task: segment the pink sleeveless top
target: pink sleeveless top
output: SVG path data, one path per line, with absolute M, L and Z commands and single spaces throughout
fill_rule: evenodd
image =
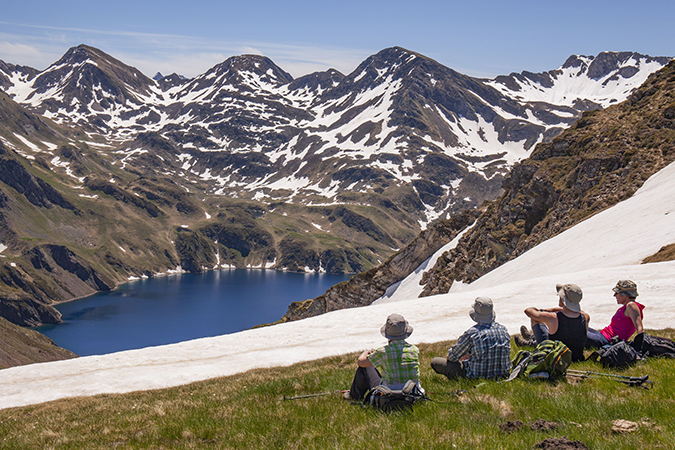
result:
M 609 341 L 615 335 L 624 340 L 628 340 L 636 330 L 632 320 L 625 315 L 626 305 L 624 305 L 620 308 L 619 308 L 611 320 L 610 325 L 601 330 L 601 332 Z M 644 305 L 637 302 L 635 302 L 639 309 L 641 319 L 643 316 Z

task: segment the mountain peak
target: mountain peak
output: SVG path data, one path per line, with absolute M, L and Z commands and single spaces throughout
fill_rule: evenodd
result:
M 231 57 L 211 69 L 206 75 L 214 72 L 220 75 L 229 74 L 233 76 L 248 73 L 254 74 L 271 83 L 280 85 L 289 83 L 293 81 L 293 77 L 278 66 L 269 58 L 261 55 L 247 54 Z
M 80 64 L 88 60 L 95 61 L 102 59 L 112 59 L 109 55 L 93 47 L 84 44 L 80 44 L 67 50 L 65 54 L 55 63 L 51 66 L 60 66 L 66 64 Z
M 596 56 L 571 55 L 559 69 L 575 68 L 579 68 L 578 75 L 586 74 L 591 79 L 596 81 L 609 75 L 613 72 L 623 70 L 624 75 L 633 76 L 628 73 L 636 74 L 639 71 L 642 65 L 655 62 L 663 66 L 667 64 L 672 58 L 668 57 L 653 57 L 634 52 L 625 51 L 621 52 L 615 52 L 608 51 L 600 53 Z

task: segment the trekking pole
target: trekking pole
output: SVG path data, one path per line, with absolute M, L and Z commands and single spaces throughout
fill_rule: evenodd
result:
M 334 393 L 339 393 L 344 391 L 338 390 L 335 391 L 327 392 L 311 394 L 288 397 L 284 395 L 282 400 L 284 401 L 288 400 L 292 400 L 308 398 L 330 395 Z
M 583 378 L 588 377 L 607 377 L 616 378 L 618 381 L 628 385 L 633 386 L 641 387 L 648 390 L 653 387 L 653 382 L 648 380 L 649 374 L 641 377 L 631 377 L 619 375 L 605 373 L 601 373 L 586 371 L 571 370 L 567 370 L 567 373 L 571 375 Z

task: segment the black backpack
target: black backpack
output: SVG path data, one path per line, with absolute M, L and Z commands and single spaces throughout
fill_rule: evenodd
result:
M 660 357 L 675 358 L 675 342 L 665 337 L 653 336 L 642 333 L 642 335 L 637 335 L 635 339 L 631 342 L 631 346 L 644 358 L 651 357 Z
M 635 349 L 625 341 L 620 340 L 616 343 L 606 345 L 595 351 L 585 360 L 600 362 L 604 367 L 623 368 L 629 367 L 641 359 Z
M 364 405 L 368 405 L 383 412 L 400 411 L 412 411 L 413 404 L 419 400 L 426 399 L 426 396 L 421 392 L 413 381 L 409 380 L 403 388 L 399 390 L 393 390 L 383 385 L 376 386 L 368 391 L 365 396 L 363 401 Z

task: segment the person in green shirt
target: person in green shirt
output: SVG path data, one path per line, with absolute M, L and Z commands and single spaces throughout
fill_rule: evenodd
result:
M 405 341 L 413 333 L 413 328 L 401 314 L 392 314 L 387 317 L 386 322 L 380 330 L 381 334 L 388 339 L 388 344 L 375 350 L 365 351 L 360 355 L 357 362 L 358 367 L 350 390 L 343 395 L 345 399 L 361 400 L 370 389 L 379 385 L 384 385 L 393 390 L 402 389 L 409 379 L 416 383 L 419 390 L 423 392 L 419 382 L 419 350 L 416 346 Z

